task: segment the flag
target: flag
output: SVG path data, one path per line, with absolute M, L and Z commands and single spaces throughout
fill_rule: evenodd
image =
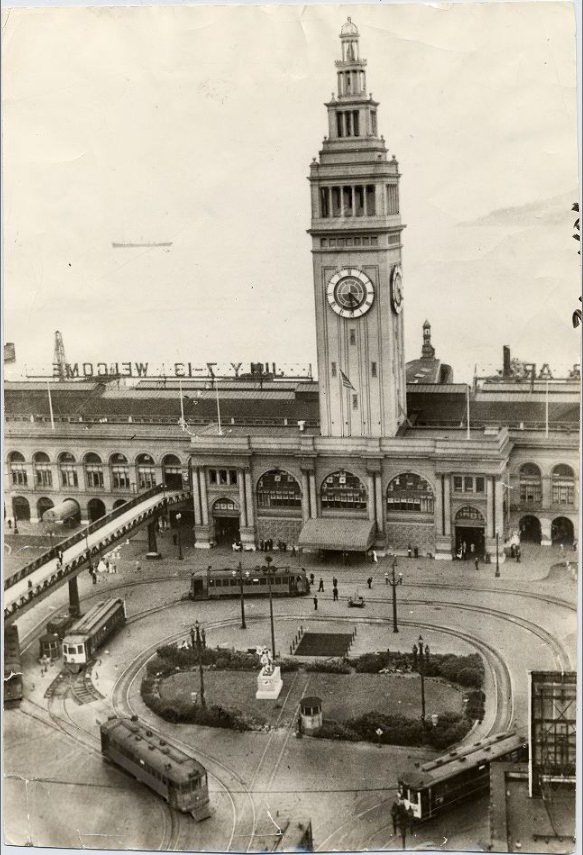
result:
M 4 344 L 4 363 L 13 363 L 16 361 L 15 350 L 15 344 L 11 342 Z
M 342 384 L 342 386 L 348 389 L 353 389 L 351 390 L 356 391 L 350 380 L 345 373 L 341 370 L 339 371 Z

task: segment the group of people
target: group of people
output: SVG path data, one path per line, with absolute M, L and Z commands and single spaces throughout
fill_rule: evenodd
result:
M 280 539 L 276 541 L 275 547 L 273 538 L 262 540 L 260 540 L 258 546 L 259 551 L 264 552 L 271 552 L 275 549 L 281 552 L 288 552 L 288 544 L 284 541 Z M 291 545 L 291 551 L 292 556 L 295 556 L 297 551 L 295 545 Z

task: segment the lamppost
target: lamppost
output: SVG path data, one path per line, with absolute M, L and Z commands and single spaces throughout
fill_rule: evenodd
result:
M 176 519 L 177 527 L 178 552 L 178 560 L 183 560 L 182 546 L 181 531 L 181 521 L 182 517 L 181 513 L 177 513 L 175 519 Z
M 495 576 L 496 578 L 500 577 L 499 558 L 499 533 L 497 529 L 496 534 L 496 565 Z
M 424 645 L 424 641 L 421 634 L 418 639 L 417 645 L 413 644 L 413 652 L 414 660 L 416 660 L 417 668 L 421 681 L 421 720 L 424 726 L 425 724 L 426 711 L 425 694 L 425 687 L 424 683 L 425 673 L 425 663 L 429 656 L 429 649 L 428 645 Z
M 241 629 L 246 629 L 245 611 L 244 604 L 244 576 L 248 579 L 250 575 L 249 571 L 243 572 L 242 564 L 239 561 L 238 568 L 232 571 L 232 575 L 239 578 L 240 590 L 241 614 Z
M 397 557 L 394 555 L 392 566 L 392 579 L 388 580 L 392 588 L 393 608 L 393 632 L 398 634 L 397 613 L 397 605 L 396 586 L 403 583 L 403 574 L 400 572 L 396 578 Z
M 265 560 L 267 566 L 263 570 L 264 574 L 267 576 L 269 596 L 270 614 L 271 635 L 272 649 L 272 656 L 274 660 L 276 657 L 275 640 L 272 596 L 271 575 L 274 572 L 275 568 L 271 568 L 272 556 L 266 556 Z
M 200 692 L 201 706 L 206 709 L 206 704 L 204 682 L 204 675 L 202 657 L 202 650 L 204 646 L 199 622 L 196 619 L 194 626 L 194 635 L 191 629 L 191 638 L 196 645 L 198 656 L 198 660 L 200 684 Z

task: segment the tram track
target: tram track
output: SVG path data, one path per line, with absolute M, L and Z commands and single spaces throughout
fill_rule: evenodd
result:
M 197 746 L 197 751 L 213 779 L 229 800 L 233 819 L 225 851 L 250 851 L 257 827 L 257 812 L 254 793 L 264 760 L 272 743 L 271 734 L 270 739 L 255 771 L 251 784 L 248 788 L 236 772 Z M 514 705 L 511 675 L 499 649 L 469 633 L 427 621 L 401 619 L 399 624 L 421 630 L 439 632 L 464 641 L 481 653 L 487 663 L 493 684 L 496 709 L 489 733 L 510 729 L 514 718 Z M 449 608 L 484 614 L 509 623 L 535 636 L 551 650 L 560 670 L 570 670 L 570 656 L 563 646 L 548 632 L 533 622 L 497 609 L 449 600 L 404 599 L 402 604 L 432 608 Z M 64 699 L 50 699 L 48 710 L 32 701 L 27 702 L 49 715 L 50 721 L 26 710 L 24 714 L 40 720 L 74 740 L 85 748 L 100 754 L 98 741 L 72 719 Z M 131 663 L 115 682 L 111 702 L 116 713 L 130 715 L 134 712 L 129 695 L 133 682 L 159 645 L 184 639 L 186 633 L 184 628 L 167 638 L 159 639 Z M 160 849 L 189 849 L 190 818 L 177 815 L 167 806 Z M 308 615 L 304 613 L 277 615 L 278 620 L 307 622 L 311 617 L 319 622 L 376 623 L 390 625 L 390 618 L 361 615 Z M 561 599 L 513 589 L 467 588 L 467 593 L 494 593 L 541 601 L 575 612 L 577 607 Z M 184 602 L 181 597 L 171 599 L 160 605 L 141 610 L 128 618 L 127 624 L 132 625 Z M 154 582 L 153 578 L 129 581 L 91 593 L 83 598 L 83 602 Z M 268 781 L 259 791 L 268 793 L 291 734 L 291 726 L 286 732 Z M 410 587 L 460 592 L 459 586 L 447 584 L 414 584 Z M 238 617 L 204 623 L 208 631 L 237 624 Z M 367 604 L 387 605 L 389 598 L 367 596 Z M 322 849 L 347 824 L 343 823 L 317 848 Z M 373 806 L 351 817 L 350 823 L 370 812 Z M 265 617 L 249 616 L 248 623 L 263 623 Z M 158 581 L 176 582 L 176 577 L 158 577 Z M 26 648 L 34 642 L 30 632 L 25 638 Z M 239 844 L 240 839 L 248 841 L 246 846 Z

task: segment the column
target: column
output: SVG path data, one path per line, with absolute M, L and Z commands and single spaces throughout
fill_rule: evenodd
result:
M 242 469 L 238 469 L 237 479 L 238 478 L 239 501 L 240 507 L 240 527 L 247 527 L 247 512 L 245 492 L 245 471 Z
M 486 537 L 495 537 L 496 527 L 496 521 L 494 517 L 494 492 L 492 484 L 492 478 L 487 475 L 486 480 Z
M 158 553 L 157 547 L 156 532 L 157 523 L 157 519 L 148 524 L 147 528 L 148 536 L 148 552 L 153 553 Z
M 444 478 L 444 520 L 445 524 L 444 529 L 444 533 L 447 537 L 451 535 L 451 476 L 447 474 Z
M 381 473 L 375 473 L 374 479 L 375 489 L 376 516 L 378 531 L 383 535 L 385 531 L 385 521 L 386 517 L 383 498 L 382 489 Z
M 202 525 L 208 526 L 209 522 L 208 509 L 208 502 L 206 482 L 206 473 L 204 469 L 199 469 L 199 479 L 201 499 L 201 507 Z
M 254 506 L 252 484 L 250 470 L 244 470 L 245 488 L 245 493 L 247 505 L 247 525 L 250 527 L 255 527 Z
M 367 511 L 369 520 L 374 522 L 376 517 L 375 498 L 374 475 L 368 473 L 367 478 Z
M 303 469 L 301 474 L 302 480 L 302 518 L 304 523 L 307 522 L 310 517 L 310 506 L 309 483 L 308 472 Z
M 317 518 L 318 512 L 316 489 L 315 476 L 315 472 L 309 472 L 309 479 L 310 510 L 311 518 Z
M 69 597 L 69 612 L 70 616 L 77 618 L 81 617 L 81 612 L 77 578 L 76 576 L 68 581 Z
M 495 519 L 494 521 L 495 531 L 499 531 L 501 547 L 504 542 L 506 535 L 506 530 L 503 509 L 503 493 L 504 487 L 501 479 L 496 479 L 494 487 L 495 493 Z
M 437 476 L 434 510 L 435 529 L 436 535 L 444 535 L 443 504 L 442 490 L 443 486 L 443 476 Z
M 193 467 L 191 472 L 192 480 L 192 488 L 194 512 L 194 517 L 195 525 L 202 525 L 202 516 L 199 486 L 199 481 L 200 471 L 198 467 Z

